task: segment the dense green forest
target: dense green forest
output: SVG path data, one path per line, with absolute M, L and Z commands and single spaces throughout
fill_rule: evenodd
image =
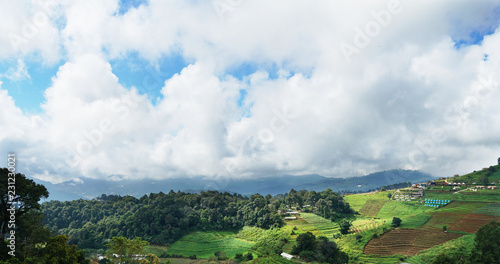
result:
M 246 226 L 253 226 L 266 229 L 283 227 L 284 223 L 282 215 L 278 214 L 278 210 L 284 211 L 291 207 L 301 207 L 308 204 L 314 205 L 315 213 L 329 219 L 339 218 L 354 212 L 341 196 L 329 190 L 321 192 L 296 191 L 292 189 L 288 194 L 281 195 L 274 197 L 257 194 L 247 197 L 225 192 L 209 191 L 198 194 L 171 191 L 167 194 L 161 192 L 157 194 L 144 195 L 138 199 L 131 196 L 108 196 L 104 194 L 95 200 L 79 200 L 63 202 L 57 201 L 51 201 L 42 204 L 42 210 L 45 216 L 45 224 L 54 231 L 60 234 L 67 234 L 70 238 L 69 244 L 74 244 L 81 248 L 91 248 L 95 249 L 104 248 L 107 241 L 113 237 L 122 236 L 129 238 L 140 237 L 154 244 L 170 244 L 192 231 L 207 230 L 234 230 Z
M 74 245 L 70 246 L 65 235 L 55 235 L 43 223 L 44 216 L 40 209 L 40 199 L 50 196 L 45 186 L 38 184 L 21 173 L 16 173 L 5 168 L 0 168 L 0 192 L 2 195 L 0 198 L 0 223 L 3 241 L 0 245 L 0 263 L 17 264 L 21 263 L 32 264 L 50 264 L 54 263 L 83 264 L 89 263 L 85 256 L 85 252 L 79 249 Z
M 359 244 L 365 235 L 375 239 L 379 236 L 371 230 L 357 234 L 351 231 L 352 219 L 359 222 L 367 221 L 366 215 L 356 214 L 342 196 L 328 189 L 320 192 L 291 189 L 288 193 L 275 196 L 255 194 L 249 197 L 226 192 L 208 191 L 197 194 L 184 192 L 154 193 L 137 198 L 132 196 L 103 195 L 91 200 L 77 200 L 65 202 L 53 201 L 40 204 L 41 198 L 47 198 L 49 194 L 46 188 L 21 174 L 0 169 L 0 188 L 3 194 L 0 203 L 1 229 L 4 240 L 1 246 L 0 264 L 85 264 L 90 263 L 89 256 L 93 256 L 93 263 L 97 263 L 96 253 L 105 254 L 108 259 L 101 259 L 98 263 L 138 263 L 149 264 L 160 263 L 160 258 L 187 257 L 197 259 L 196 255 L 178 254 L 179 244 L 184 246 L 182 252 L 187 252 L 194 241 L 207 243 L 206 249 L 214 249 L 212 258 L 219 260 L 252 261 L 255 251 L 263 263 L 289 263 L 278 256 L 282 252 L 290 252 L 303 260 L 318 263 L 343 263 L 360 261 L 360 256 L 355 256 L 357 248 L 363 249 L 364 245 Z M 433 252 L 433 263 L 497 263 L 498 254 L 500 222 L 492 221 L 478 229 L 477 233 L 471 237 L 467 253 L 461 247 L 455 250 Z M 369 202 L 372 196 L 386 197 L 386 192 L 345 197 L 355 206 L 360 207 L 359 201 Z M 496 214 L 495 204 L 457 203 L 454 208 L 465 210 L 472 206 L 494 208 L 488 213 Z M 391 229 L 386 225 L 375 227 L 389 233 L 402 222 L 401 218 L 393 217 Z M 284 223 L 284 216 L 297 210 L 301 213 L 298 219 Z M 401 210 L 408 205 L 378 198 L 373 200 L 384 202 Z M 216 248 L 209 246 L 219 243 L 221 237 L 228 237 L 229 244 Z M 172 249 L 170 254 L 164 251 L 165 245 Z M 445 213 L 450 209 L 445 208 L 434 215 Z M 438 233 L 444 232 L 448 229 L 444 226 Z M 149 244 L 154 247 L 146 249 Z M 242 237 L 246 242 L 237 239 Z M 137 256 L 144 257 L 140 261 Z M 220 248 L 228 251 L 215 250 Z

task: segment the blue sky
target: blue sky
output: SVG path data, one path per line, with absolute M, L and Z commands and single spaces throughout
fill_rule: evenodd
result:
M 459 174 L 490 165 L 498 157 L 500 124 L 493 114 L 499 111 L 498 75 L 500 62 L 499 3 L 493 0 L 472 3 L 467 1 L 404 1 L 395 8 L 384 1 L 342 2 L 320 1 L 314 2 L 218 1 L 135 1 L 70 1 L 45 7 L 28 0 L 0 2 L 0 132 L 0 151 L 20 153 L 20 169 L 36 178 L 57 182 L 86 177 L 113 179 L 113 174 L 125 178 L 210 176 L 250 177 L 315 173 L 332 177 L 356 176 L 389 169 L 417 169 L 439 176 Z

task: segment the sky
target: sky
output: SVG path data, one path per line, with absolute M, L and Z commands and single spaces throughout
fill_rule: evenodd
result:
M 130 0 L 20 0 L 0 2 L 0 151 L 5 157 L 0 164 L 7 167 L 7 154 L 16 153 L 16 170 L 31 177 L 56 183 L 87 178 L 112 180 L 201 176 L 239 178 L 285 175 L 318 174 L 329 177 L 348 177 L 397 168 L 425 171 L 438 177 L 465 173 L 495 164 L 500 154 L 500 2 L 496 0 L 473 1 L 457 0 L 430 1 L 364 0 L 355 1 L 255 0 Z

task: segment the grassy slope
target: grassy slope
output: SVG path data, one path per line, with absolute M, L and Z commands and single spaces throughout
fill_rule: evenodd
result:
M 310 213 L 302 213 L 301 215 L 304 220 L 313 225 L 324 235 L 330 238 L 331 238 L 333 234 L 338 233 L 340 229 L 340 226 L 336 223 L 326 219 L 320 216 Z
M 422 251 L 417 255 L 411 257 L 406 260 L 406 262 L 414 264 L 427 264 L 431 263 L 433 259 L 443 252 L 449 252 L 457 250 L 461 248 L 467 249 L 465 250 L 470 253 L 470 252 L 474 246 L 474 239 L 475 235 L 467 235 L 461 237 L 457 239 L 451 240 L 444 243 Z
M 362 213 L 350 219 L 353 223 L 352 234 L 346 235 L 339 239 L 333 239 L 333 234 L 338 233 L 339 224 L 313 214 L 302 213 L 296 221 L 287 221 L 284 230 L 294 233 L 282 250 L 289 253 L 296 242 L 297 235 L 307 232 L 311 232 L 317 236 L 324 235 L 335 242 L 351 256 L 351 263 L 399 263 L 401 259 L 413 263 L 427 263 L 422 260 L 431 258 L 444 250 L 452 250 L 460 245 L 469 243 L 474 235 L 467 235 L 421 251 L 415 256 L 405 256 L 399 255 L 385 256 L 367 255 L 363 254 L 364 248 L 374 234 L 381 235 L 390 230 L 390 223 L 393 217 L 398 217 L 403 220 L 401 228 L 432 230 L 441 229 L 444 224 L 449 227 L 455 224 L 467 214 L 485 214 L 500 217 L 500 202 L 500 191 L 485 190 L 472 194 L 452 194 L 448 192 L 426 192 L 425 198 L 447 200 L 453 200 L 451 204 L 437 209 L 420 205 L 418 200 L 411 202 L 398 202 L 387 198 L 387 192 L 381 192 L 366 194 L 346 195 L 345 200 L 356 210 Z M 251 247 L 262 235 L 264 231 L 258 228 L 245 227 L 239 233 L 229 232 L 196 232 L 186 236 L 172 245 L 168 252 L 187 256 L 195 254 L 199 257 L 206 258 L 212 256 L 214 251 L 225 251 L 229 257 L 234 257 L 235 253 L 253 252 L 257 256 Z M 283 260 L 278 256 L 264 258 L 262 257 L 251 263 L 291 263 Z M 182 262 L 178 263 L 204 263 L 202 262 Z
M 354 235 L 348 235 L 336 241 L 339 245 L 353 257 L 352 263 L 399 263 L 400 258 L 408 258 L 408 256 L 400 256 L 396 255 L 383 257 L 381 256 L 363 255 L 362 251 L 367 242 L 375 232 L 382 233 L 382 229 L 389 226 L 391 217 L 398 217 L 404 220 L 400 228 L 417 228 L 425 230 L 429 228 L 433 230 L 439 229 L 446 225 L 449 227 L 455 224 L 466 215 L 471 213 L 484 214 L 500 217 L 500 203 L 490 203 L 500 201 L 500 191 L 483 190 L 473 194 L 469 191 L 454 195 L 447 192 L 430 192 L 426 193 L 425 198 L 448 200 L 455 201 L 448 205 L 437 209 L 420 205 L 418 201 L 410 202 L 406 202 L 386 201 L 378 212 L 375 219 L 370 217 L 371 212 L 367 211 L 369 215 L 358 215 L 356 222 L 362 225 L 363 221 L 368 224 L 371 221 L 386 221 L 385 226 L 382 222 L 378 225 L 372 225 L 373 229 L 364 231 L 361 227 L 355 231 L 361 231 L 362 239 L 357 241 Z M 363 213 L 363 207 L 366 207 L 368 202 L 375 200 L 381 201 L 385 192 L 378 193 L 350 195 L 346 196 L 345 200 L 350 203 L 353 208 Z M 426 262 L 418 262 L 419 259 L 426 258 L 431 254 L 436 254 L 442 250 L 449 250 L 457 247 L 456 244 L 470 242 L 471 235 L 446 242 L 423 251 L 419 254 L 427 254 L 420 258 L 418 254 L 411 259 L 417 263 L 428 263 Z
M 487 170 L 481 170 L 470 173 L 454 178 L 453 178 L 448 181 L 455 182 L 463 182 L 468 183 L 477 182 L 479 185 L 479 179 L 482 177 L 486 176 Z M 498 171 L 496 171 L 491 175 L 488 178 L 491 184 L 492 183 L 497 183 L 500 179 L 500 165 L 495 165 L 497 166 L 493 166 Z
M 254 244 L 254 242 L 243 240 L 235 237 L 236 233 L 228 231 L 210 231 L 206 232 L 194 232 L 187 235 L 177 241 L 168 249 L 167 253 L 172 254 L 181 254 L 187 257 L 195 254 L 199 258 L 208 258 L 213 255 L 217 251 L 226 252 L 228 258 L 233 258 L 238 253 L 248 252 Z
M 370 198 L 370 196 L 369 195 L 361 194 L 355 194 L 353 195 L 349 195 L 344 197 L 344 200 L 348 203 L 349 203 L 352 208 L 356 211 L 359 211 Z

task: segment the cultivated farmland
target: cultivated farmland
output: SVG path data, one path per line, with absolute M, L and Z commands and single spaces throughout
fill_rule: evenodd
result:
M 500 217 L 484 214 L 476 214 L 470 213 L 465 216 L 458 221 L 449 228 L 449 230 L 456 231 L 460 231 L 470 233 L 475 233 L 481 226 L 486 224 L 494 220 L 500 220 Z
M 366 202 L 362 208 L 361 207 L 360 213 L 364 215 L 372 217 L 376 217 L 381 208 L 382 208 L 387 201 L 387 199 L 371 199 L 367 201 Z
M 228 257 L 233 258 L 238 253 L 243 253 L 249 251 L 254 244 L 255 243 L 236 238 L 234 232 L 224 231 L 213 231 L 209 232 L 194 232 L 184 237 L 177 241 L 168 249 L 167 253 L 172 254 L 179 254 L 187 257 L 195 254 L 199 258 L 208 258 L 214 255 L 214 252 L 219 251 L 226 252 Z
M 396 229 L 383 235 L 379 238 L 373 239 L 367 244 L 364 250 L 364 254 L 377 255 L 392 255 L 396 254 L 405 255 L 414 255 L 421 250 L 443 243 L 449 240 L 458 238 L 462 234 L 449 233 L 445 233 L 439 230 L 425 229 Z

